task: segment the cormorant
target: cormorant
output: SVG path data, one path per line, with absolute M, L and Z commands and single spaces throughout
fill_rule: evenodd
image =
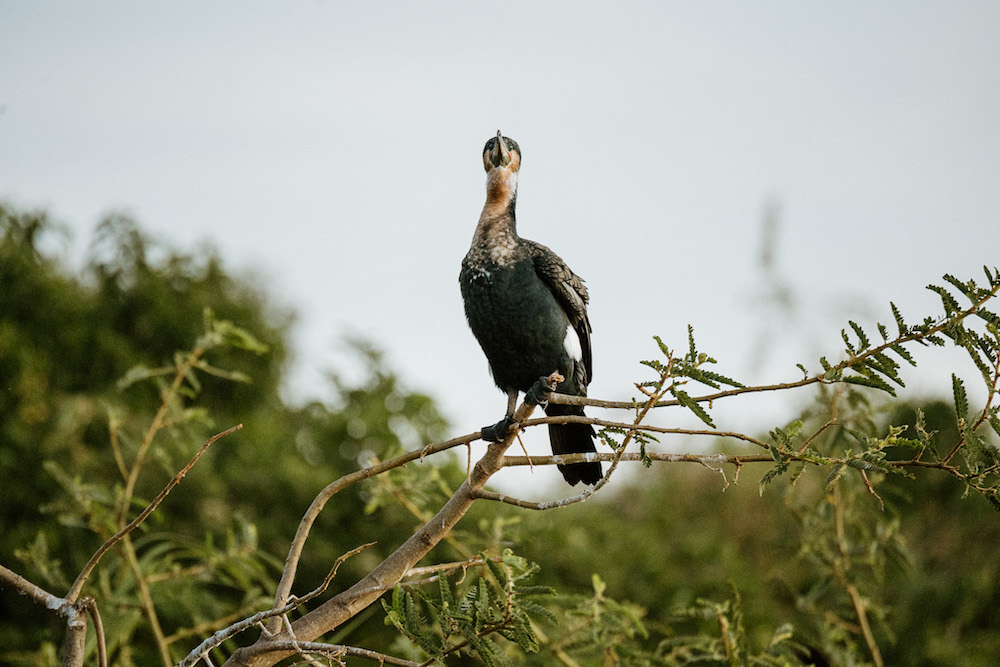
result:
M 461 265 L 460 284 L 468 323 L 487 357 L 496 385 L 508 395 L 507 414 L 496 426 L 484 428 L 484 439 L 502 439 L 510 425 L 519 391 L 528 392 L 540 378 L 557 371 L 565 378 L 556 389 L 559 393 L 585 396 L 592 377 L 591 328 L 587 314 L 588 293 L 582 279 L 571 271 L 564 261 L 544 245 L 518 237 L 515 226 L 515 208 L 521 152 L 517 142 L 498 133 L 485 144 L 482 158 L 487 175 L 487 198 L 468 252 Z M 587 423 L 549 424 L 550 443 L 554 455 L 595 451 L 593 427 Z M 595 484 L 603 475 L 599 461 L 557 466 L 568 483 Z M 581 406 L 545 404 L 546 415 L 584 415 Z

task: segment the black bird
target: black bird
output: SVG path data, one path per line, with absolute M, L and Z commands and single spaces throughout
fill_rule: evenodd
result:
M 468 323 L 485 353 L 497 386 L 509 396 L 506 417 L 494 427 L 484 428 L 484 438 L 502 438 L 511 423 L 519 391 L 528 392 L 539 379 L 557 370 L 565 379 L 556 389 L 559 393 L 585 396 L 592 377 L 591 328 L 587 314 L 588 292 L 582 281 L 550 248 L 516 235 L 515 208 L 521 152 L 517 143 L 499 132 L 484 145 L 483 162 L 487 175 L 487 198 L 469 249 L 462 263 L 460 282 Z M 554 455 L 596 451 L 590 424 L 549 424 L 550 442 Z M 567 483 L 595 484 L 603 475 L 599 461 L 558 466 Z M 551 404 L 544 406 L 547 415 L 584 415 L 583 407 Z

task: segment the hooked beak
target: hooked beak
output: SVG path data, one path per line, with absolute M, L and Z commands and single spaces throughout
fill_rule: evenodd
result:
M 494 167 L 500 167 L 508 165 L 511 161 L 511 154 L 507 147 L 501 132 L 498 129 L 496 146 L 490 153 L 490 160 Z

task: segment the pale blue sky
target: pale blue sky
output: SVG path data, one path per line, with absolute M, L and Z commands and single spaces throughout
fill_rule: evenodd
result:
M 653 333 L 683 347 L 689 322 L 722 371 L 767 382 L 796 377 L 796 361 L 815 368 L 818 354 L 836 356 L 845 320 L 890 319 L 886 304 L 891 298 L 914 318 L 936 309 L 936 298 L 922 287 L 947 271 L 966 278 L 1000 262 L 1000 8 L 996 2 L 420 3 L 257 2 L 85 3 L 0 1 L 0 197 L 23 208 L 45 207 L 74 230 L 78 246 L 106 211 L 130 211 L 151 234 L 184 248 L 211 241 L 236 268 L 252 269 L 276 299 L 300 312 L 293 391 L 298 396 L 320 394 L 320 371 L 337 360 L 334 342 L 343 332 L 361 333 L 385 349 L 410 386 L 431 392 L 463 433 L 500 417 L 505 403 L 464 320 L 456 276 L 484 199 L 481 146 L 498 128 L 521 144 L 524 154 L 519 196 L 519 232 L 556 249 L 591 289 L 597 398 L 627 398 L 642 373 L 635 361 L 654 355 Z M 801 310 L 792 318 L 761 309 L 757 262 L 762 214 L 770 200 L 781 210 L 778 272 L 795 287 Z M 750 358 L 766 321 L 775 337 L 765 364 Z M 916 388 L 948 385 L 931 363 Z M 767 424 L 785 417 L 781 404 L 754 408 Z

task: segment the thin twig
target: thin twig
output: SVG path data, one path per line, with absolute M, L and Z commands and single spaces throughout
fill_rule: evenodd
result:
M 605 427 L 620 428 L 624 430 L 680 435 L 712 436 L 722 438 L 729 438 L 741 440 L 755 445 L 769 451 L 769 446 L 757 439 L 739 432 L 699 429 L 673 428 L 645 424 L 610 421 L 592 417 L 573 415 L 560 415 L 526 420 L 521 426 L 526 427 L 549 424 L 582 423 Z
M 275 640 L 267 644 L 267 651 L 291 651 L 303 654 L 311 653 L 323 655 L 333 658 L 337 658 L 345 655 L 369 659 L 384 664 L 402 667 L 421 667 L 419 663 L 370 650 L 351 646 L 329 644 L 318 642 L 305 642 L 293 640 Z
M 106 639 L 102 619 L 99 612 L 96 601 L 93 597 L 85 596 L 80 602 L 90 617 L 94 625 L 95 630 L 98 662 L 100 667 L 108 667 Z
M 866 471 L 860 470 L 860 474 L 869 492 L 878 500 L 880 507 L 883 512 L 885 511 L 885 507 L 884 502 L 880 495 L 876 492 L 872 484 L 869 479 Z
M 126 479 L 126 483 L 118 518 L 119 524 L 124 524 L 139 475 L 149 449 L 157 433 L 163 428 L 172 397 L 175 397 L 189 370 L 205 350 L 201 347 L 196 347 L 188 356 L 183 363 L 177 364 L 173 380 L 169 388 L 163 392 L 160 405 L 138 448 L 135 461 Z
M 355 548 L 338 557 L 333 566 L 321 584 L 316 588 L 302 597 L 291 596 L 285 605 L 263 611 L 221 629 L 205 640 L 194 649 L 179 663 L 176 667 L 192 667 L 200 660 L 207 657 L 209 651 L 230 638 L 268 619 L 279 618 L 301 605 L 308 602 L 321 595 L 327 588 L 334 578 L 341 565 L 350 557 L 376 544 L 372 542 Z
M 876 667 L 884 667 L 884 662 L 867 617 L 867 604 L 857 587 L 850 580 L 847 573 L 850 567 L 850 548 L 847 542 L 844 521 L 844 509 L 839 484 L 834 484 L 834 490 L 835 528 L 840 556 L 833 558 L 831 563 L 834 574 L 850 597 L 860 624 L 860 629 L 871 654 Z
M 427 574 L 442 573 L 448 574 L 460 570 L 464 570 L 469 567 L 481 565 L 486 562 L 480 554 L 468 560 L 444 563 L 429 566 L 415 567 L 411 568 L 404 574 L 404 578 L 416 576 L 422 576 Z M 494 562 L 503 562 L 501 556 L 488 559 Z
M 118 542 L 141 524 L 158 506 L 196 463 L 210 446 L 218 440 L 242 428 L 242 424 L 239 424 L 211 437 L 192 458 L 185 467 L 173 477 L 164 488 L 153 500 L 137 517 L 104 543 L 94 554 L 84 567 L 71 587 L 66 597 L 70 602 L 75 602 L 88 578 L 102 557 Z
M 170 652 L 168 643 L 157 613 L 152 593 L 148 582 L 145 578 L 135 549 L 130 536 L 126 535 L 121 539 L 127 563 L 135 579 L 139 594 L 140 605 L 148 620 L 159 653 L 165 667 L 170 667 L 173 663 L 173 658 Z

